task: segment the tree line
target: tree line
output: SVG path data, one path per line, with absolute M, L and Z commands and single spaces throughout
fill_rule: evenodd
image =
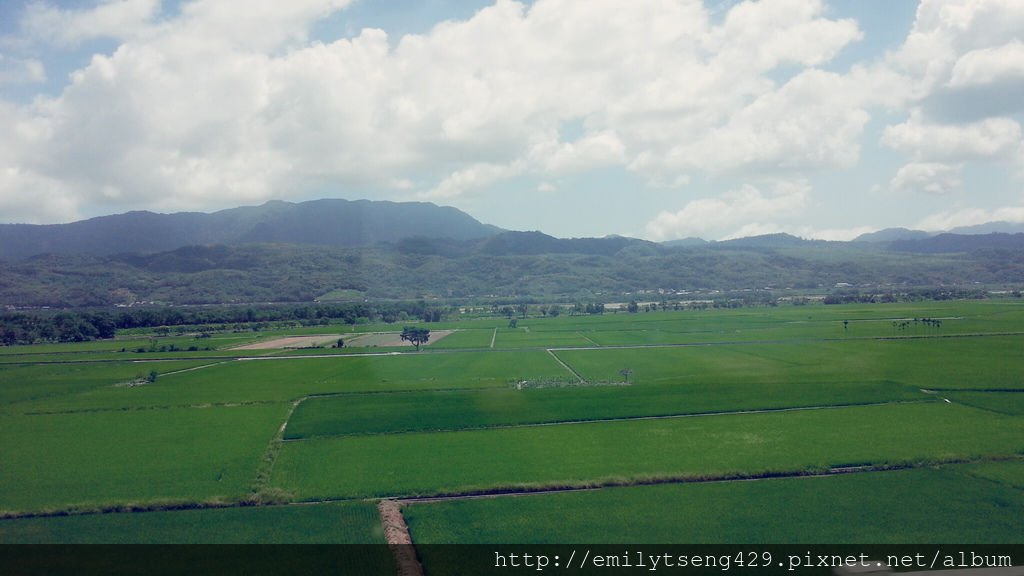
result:
M 181 307 L 146 307 L 116 310 L 54 311 L 8 312 L 0 315 L 0 345 L 30 344 L 45 342 L 77 342 L 113 338 L 117 330 L 139 328 L 164 328 L 168 332 L 175 327 L 183 328 L 191 326 L 251 327 L 273 322 L 297 322 L 304 325 L 327 324 L 340 321 L 347 324 L 409 321 L 437 322 L 443 320 L 451 311 L 447 308 L 430 305 L 423 301 L 407 302 L 365 303 L 346 303 L 295 305 Z

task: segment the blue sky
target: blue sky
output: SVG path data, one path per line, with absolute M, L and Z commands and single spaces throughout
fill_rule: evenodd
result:
M 130 210 L 208 211 L 276 199 L 294 201 L 327 197 L 420 201 L 455 206 L 490 224 L 566 237 L 621 234 L 659 240 L 696 236 L 713 239 L 783 231 L 806 237 L 844 239 L 893 225 L 938 230 L 996 220 L 1024 222 L 1024 3 L 1017 0 L 536 0 L 529 2 L 467 0 L 383 1 L 361 0 L 100 0 L 96 1 L 14 0 L 0 6 L 0 222 L 56 223 Z

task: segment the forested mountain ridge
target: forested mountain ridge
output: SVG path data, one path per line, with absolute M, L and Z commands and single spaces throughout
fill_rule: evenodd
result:
M 458 240 L 481 238 L 500 233 L 501 229 L 480 222 L 455 208 L 438 206 L 431 203 L 328 199 L 296 203 L 272 201 L 259 206 L 241 207 L 210 213 L 188 213 L 160 214 L 142 211 L 99 217 L 71 223 L 50 225 L 0 224 L 0 260 L 17 260 L 40 254 L 82 254 L 101 256 L 131 251 L 142 253 L 164 252 L 192 245 L 268 243 L 306 244 L 338 247 L 367 246 L 382 242 L 392 243 L 411 236 L 440 237 Z
M 799 289 L 828 289 L 838 286 L 927 286 L 989 284 L 1024 285 L 1024 234 L 934 235 L 893 228 L 849 242 L 811 241 L 787 234 L 771 234 L 710 243 L 698 239 L 661 243 L 619 236 L 596 238 L 557 238 L 538 231 L 506 231 L 481 223 L 459 210 L 423 203 L 320 200 L 295 204 L 278 201 L 206 214 L 196 213 L 160 214 L 136 212 L 53 226 L 0 225 L 0 305 L 11 307 L 63 307 L 129 305 L 144 302 L 180 305 L 384 299 L 450 298 L 455 299 L 529 298 L 596 301 L 611 301 L 646 291 L 664 292 Z
M 75 255 L 42 255 L 15 262 L 0 262 L 0 306 L 98 306 L 152 302 L 170 304 L 203 304 L 330 301 L 340 299 L 399 299 L 446 298 L 467 300 L 491 298 L 531 298 L 611 302 L 641 291 L 818 289 L 846 285 L 861 286 L 1024 285 L 1024 234 L 971 237 L 962 244 L 941 236 L 897 250 L 882 244 L 811 241 L 775 236 L 676 248 L 629 238 L 556 239 L 539 233 L 505 233 L 491 237 L 464 241 L 409 238 L 393 244 L 345 248 L 296 244 L 264 244 L 193 246 L 149 254 L 128 253 L 103 256 Z

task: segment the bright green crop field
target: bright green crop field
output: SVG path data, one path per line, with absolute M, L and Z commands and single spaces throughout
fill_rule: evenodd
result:
M 237 350 L 239 345 L 289 336 L 335 333 L 355 343 L 355 335 L 401 331 L 401 325 L 332 326 L 155 338 L 132 332 L 110 341 L 0 348 L 0 544 L 38 542 L 380 543 L 384 534 L 376 503 L 383 497 L 400 499 L 416 543 L 505 542 L 1024 542 L 1024 303 L 1017 299 L 883 304 L 665 311 L 553 317 L 466 317 L 424 327 L 455 332 L 416 351 L 409 347 Z M 449 498 L 429 503 L 411 501 L 424 495 Z
M 274 427 L 286 414 L 286 405 L 274 405 L 13 416 L 0 419 L 3 469 L 0 510 L 21 512 L 76 507 L 86 508 L 165 501 L 171 502 L 237 500 L 245 496 L 251 486 L 262 455 L 274 433 Z
M 698 382 L 676 385 L 609 385 L 517 390 L 513 388 L 353 395 L 310 398 L 298 407 L 289 423 L 285 437 L 291 439 L 315 437 L 419 431 L 455 430 L 529 424 L 743 411 L 830 405 L 847 405 L 932 399 L 918 389 L 889 382 L 835 382 L 826 389 L 817 381 L 803 383 L 779 381 L 766 384 Z
M 411 504 L 404 511 L 417 543 L 641 543 L 895 543 L 960 542 L 967 533 L 978 542 L 1018 543 L 1024 527 L 1024 491 L 994 484 L 971 475 L 972 465 L 821 477 L 764 479 L 755 481 L 622 487 L 593 491 Z M 998 463 L 992 468 L 1014 472 L 1013 464 Z
M 908 464 L 974 458 L 985 455 L 1009 456 L 1024 452 L 1024 419 L 934 401 L 923 403 L 778 412 L 504 428 L 458 432 L 418 433 L 304 440 L 285 444 L 274 471 L 274 484 L 305 499 L 445 494 L 520 488 L 573 487 L 670 479 L 726 478 L 802 472 L 843 466 Z

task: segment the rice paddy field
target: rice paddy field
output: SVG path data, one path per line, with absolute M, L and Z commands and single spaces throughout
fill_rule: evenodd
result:
M 626 313 L 550 318 L 472 318 L 425 326 L 447 335 L 421 348 L 394 345 L 400 325 L 331 326 L 320 335 L 311 329 L 165 337 L 131 334 L 109 341 L 0 348 L 0 543 L 310 543 L 385 544 L 387 536 L 377 505 L 382 498 L 397 501 L 414 544 L 707 543 L 1024 543 L 1024 304 L 1019 299 Z M 287 349 L 270 345 L 298 335 L 315 342 L 345 338 L 344 348 Z M 430 574 L 430 547 L 419 556 Z

